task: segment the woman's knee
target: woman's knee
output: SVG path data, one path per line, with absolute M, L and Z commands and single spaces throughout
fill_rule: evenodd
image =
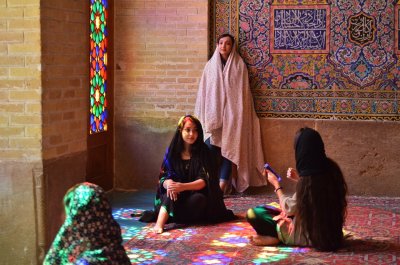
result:
M 253 208 L 251 208 L 247 210 L 246 215 L 246 219 L 249 221 L 253 220 L 257 217 L 256 216 L 255 212 Z
M 200 193 L 194 193 L 190 198 L 189 208 L 190 207 L 191 207 L 199 209 L 205 209 L 207 204 L 207 198 L 204 194 Z
M 199 193 L 195 193 L 189 198 L 184 211 L 188 214 L 185 216 L 181 218 L 183 218 L 188 221 L 193 222 L 191 221 L 196 221 L 202 218 L 204 215 L 206 211 L 207 205 L 207 197 L 203 194 Z

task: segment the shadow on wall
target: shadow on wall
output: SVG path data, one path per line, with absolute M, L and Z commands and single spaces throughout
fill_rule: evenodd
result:
M 123 190 L 142 189 L 155 189 L 159 171 L 165 151 L 171 140 L 175 130 L 175 120 L 164 120 L 166 119 L 148 122 L 134 121 L 123 124 L 116 122 L 115 131 L 115 189 Z
M 319 131 L 324 141 L 327 156 L 335 160 L 340 166 L 344 174 L 351 195 L 370 196 L 400 196 L 400 183 L 398 179 L 400 172 L 398 161 L 400 154 L 400 123 L 396 122 L 378 121 L 350 121 L 298 119 L 260 119 L 261 131 L 265 158 L 284 179 L 282 183 L 286 190 L 294 191 L 294 185 L 285 179 L 287 167 L 295 167 L 293 140 L 295 133 L 299 128 L 306 126 L 313 128 Z
M 260 119 L 261 131 L 265 158 L 283 178 L 282 184 L 289 193 L 294 191 L 294 184 L 285 179 L 287 167 L 295 167 L 293 144 L 295 132 L 300 128 L 306 126 L 313 128 L 319 131 L 324 140 L 327 155 L 338 162 L 345 176 L 349 189 L 349 194 L 364 196 L 400 196 L 400 184 L 397 180 L 400 170 L 398 166 L 398 158 L 400 154 L 400 136 L 399 131 L 400 123 L 394 122 L 361 121 L 357 122 L 351 121 L 340 121 L 301 119 Z M 164 120 L 145 122 L 133 121 L 125 125 L 118 124 L 115 128 L 115 188 L 121 190 L 144 189 L 155 189 L 163 156 L 172 138 L 176 124 L 176 120 Z
M 43 160 L 43 166 L 44 178 L 46 190 L 45 193 L 45 205 L 46 243 L 46 253 L 48 249 L 64 220 L 63 213 L 64 213 L 63 198 L 67 190 L 75 184 L 85 181 L 86 169 L 87 153 L 86 152 L 79 152 L 72 155 L 55 159 Z

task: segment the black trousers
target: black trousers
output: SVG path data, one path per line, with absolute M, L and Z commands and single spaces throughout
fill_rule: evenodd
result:
M 204 221 L 206 218 L 205 214 L 207 205 L 207 197 L 203 193 L 197 192 L 191 192 L 190 194 L 186 194 L 181 197 L 180 198 L 178 194 L 178 201 L 173 201 L 165 195 L 162 199 L 161 207 L 164 207 L 170 215 L 169 222 L 184 223 L 192 223 Z

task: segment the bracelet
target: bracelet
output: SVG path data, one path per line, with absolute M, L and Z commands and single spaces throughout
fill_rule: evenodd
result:
M 283 187 L 279 187 L 274 190 L 275 193 L 279 190 L 283 189 Z

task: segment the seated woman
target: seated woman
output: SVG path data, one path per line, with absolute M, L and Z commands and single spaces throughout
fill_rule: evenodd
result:
M 113 218 L 110 205 L 102 188 L 92 183 L 85 182 L 77 185 L 68 190 L 64 198 L 65 213 L 66 217 L 64 222 L 54 240 L 46 256 L 43 264 L 48 265 L 59 265 L 75 264 L 88 265 L 113 264 L 118 265 L 131 264 L 123 247 L 120 227 L 117 222 Z
M 230 220 L 235 217 L 231 211 L 226 209 L 223 199 L 222 191 L 220 190 L 214 160 L 207 146 L 203 141 L 203 131 L 200 121 L 192 115 L 187 115 L 180 118 L 175 134 L 165 155 L 161 168 L 155 201 L 154 212 L 146 211 L 139 221 L 156 221 L 154 228 L 154 233 L 162 233 L 167 222 L 183 223 L 216 222 Z
M 268 180 L 274 187 L 279 200 L 282 211 L 280 214 L 273 213 L 266 206 L 259 206 L 248 210 L 247 219 L 258 234 L 250 237 L 250 243 L 257 245 L 275 245 L 281 243 L 288 245 L 305 246 L 311 246 L 322 251 L 334 251 L 340 248 L 343 242 L 343 226 L 345 219 L 347 203 L 346 199 L 347 187 L 342 173 L 338 165 L 331 159 L 326 156 L 323 142 L 319 132 L 306 127 L 298 131 L 295 138 L 295 157 L 297 170 L 289 168 L 287 174 L 288 178 L 297 182 L 295 194 L 291 197 L 285 195 L 275 175 L 270 171 L 266 169 Z

